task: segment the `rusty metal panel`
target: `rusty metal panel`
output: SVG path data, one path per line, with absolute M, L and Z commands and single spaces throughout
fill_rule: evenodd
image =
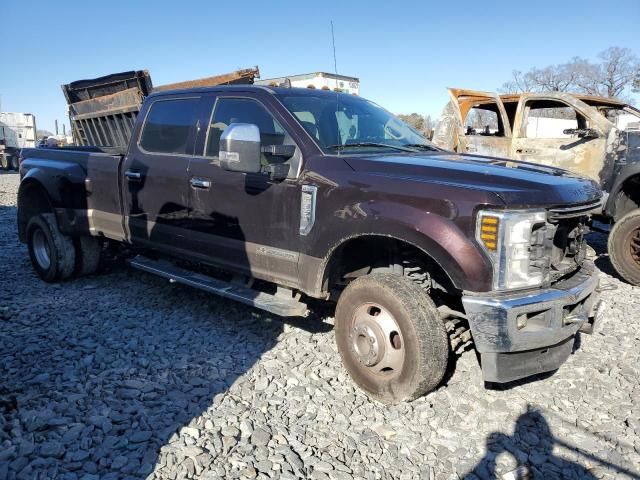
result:
M 455 88 L 449 88 L 450 101 L 445 107 L 436 125 L 433 140 L 436 145 L 447 150 L 453 150 L 463 153 L 472 153 L 500 157 L 504 157 L 508 155 L 511 142 L 511 126 L 500 97 L 494 93 Z M 477 135 L 468 135 L 464 129 L 464 123 L 471 109 L 483 104 L 496 104 L 495 114 L 500 117 L 502 124 L 501 136 Z
M 144 98 L 154 91 L 235 84 L 252 84 L 255 78 L 259 78 L 259 70 L 257 66 L 254 68 L 239 70 L 226 74 L 161 86 L 154 89 L 148 70 L 117 73 L 94 79 L 76 81 L 62 87 L 69 109 L 69 117 L 75 142 L 81 145 L 111 146 L 122 150 L 126 149 Z
M 222 85 L 243 84 L 253 84 L 254 79 L 259 77 L 259 69 L 256 65 L 256 68 L 238 70 L 233 72 L 221 75 L 186 81 L 163 85 L 154 87 L 154 91 L 162 91 L 171 90 Z
M 80 80 L 61 86 L 68 105 L 70 105 L 95 98 L 99 98 L 132 88 L 141 92 L 142 96 L 146 96 L 150 94 L 153 88 L 150 75 L 147 70 L 140 70 L 117 73 L 93 79 Z
M 77 118 L 85 118 L 88 116 L 96 116 L 138 109 L 143 99 L 141 91 L 135 88 L 132 88 L 116 93 L 75 103 L 69 106 L 69 111 Z

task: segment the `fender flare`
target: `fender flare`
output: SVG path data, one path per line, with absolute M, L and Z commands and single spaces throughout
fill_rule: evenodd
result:
M 615 217 L 615 204 L 616 198 L 622 189 L 623 186 L 626 181 L 635 176 L 640 176 L 640 162 L 636 162 L 628 165 L 622 168 L 620 172 L 616 175 L 616 179 L 609 193 L 604 210 L 605 214 L 610 217 Z
M 353 220 L 336 224 L 328 228 L 333 234 L 334 240 L 326 243 L 319 268 L 315 290 L 319 292 L 326 277 L 331 260 L 336 251 L 347 242 L 357 238 L 374 237 L 385 237 L 404 242 L 417 248 L 439 265 L 451 281 L 452 285 L 458 290 L 487 291 L 491 289 L 492 274 L 493 270 L 489 259 L 481 250 L 474 240 L 467 235 L 450 219 L 437 214 L 427 212 L 405 205 L 392 205 L 395 215 L 391 216 Z M 417 217 L 417 223 L 411 224 L 406 220 Z M 376 204 L 376 210 L 380 213 L 381 204 Z M 408 219 L 400 222 L 399 218 Z
M 25 242 L 26 240 L 26 227 L 28 220 L 28 210 L 25 211 L 26 208 L 25 203 L 27 200 L 26 196 L 28 191 L 37 191 L 39 197 L 47 203 L 47 210 L 53 212 L 54 210 L 54 205 L 47 189 L 39 179 L 32 176 L 25 176 L 20 183 L 17 194 L 17 218 L 18 234 L 20 241 Z

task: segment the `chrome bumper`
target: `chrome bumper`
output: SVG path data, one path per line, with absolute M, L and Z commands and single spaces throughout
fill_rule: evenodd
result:
M 559 368 L 571 352 L 574 336 L 579 330 L 590 333 L 597 318 L 603 309 L 600 303 L 598 288 L 598 273 L 592 261 L 585 261 L 579 270 L 571 278 L 558 282 L 549 288 L 526 294 L 519 293 L 503 294 L 468 294 L 463 297 L 463 303 L 477 351 L 481 354 L 485 380 L 503 382 Z

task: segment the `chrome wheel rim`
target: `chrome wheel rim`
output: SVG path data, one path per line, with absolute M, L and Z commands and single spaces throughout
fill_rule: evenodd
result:
M 362 369 L 375 375 L 387 377 L 399 375 L 404 364 L 405 354 L 404 340 L 399 326 L 392 314 L 386 309 L 377 303 L 366 303 L 356 309 L 353 316 L 350 337 L 350 346 L 352 354 Z
M 48 269 L 51 265 L 50 254 L 49 246 L 45 235 L 43 231 L 38 228 L 33 234 L 32 242 L 33 246 L 33 250 L 35 258 L 39 266 L 44 270 Z

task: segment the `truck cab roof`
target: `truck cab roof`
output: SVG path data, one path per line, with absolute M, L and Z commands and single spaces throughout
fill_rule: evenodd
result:
M 159 96 L 172 95 L 178 93 L 205 93 L 210 92 L 257 91 L 261 91 L 273 94 L 284 94 L 294 92 L 298 95 L 303 95 L 307 94 L 311 96 L 323 95 L 330 96 L 340 95 L 351 96 L 350 94 L 328 90 L 305 88 L 279 86 L 275 87 L 266 85 L 225 85 L 167 90 L 155 92 L 151 94 L 148 98 L 155 98 Z

